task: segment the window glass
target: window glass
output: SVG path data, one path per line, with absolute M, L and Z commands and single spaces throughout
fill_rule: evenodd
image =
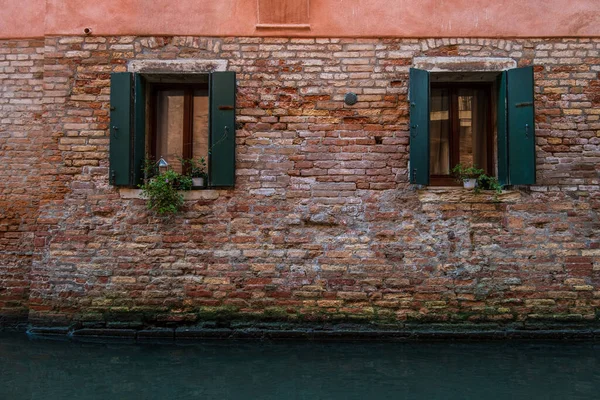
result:
M 488 99 L 484 90 L 474 89 L 458 89 L 458 95 L 459 143 L 460 162 L 464 165 L 474 165 L 487 171 L 489 153 L 488 155 Z
M 175 171 L 182 172 L 177 157 L 183 155 L 183 135 L 184 113 L 184 94 L 183 90 L 159 90 L 157 94 L 157 109 L 156 113 L 157 119 L 156 124 L 157 130 L 156 147 L 156 152 L 157 158 L 163 157 Z
M 209 101 L 206 90 L 179 89 L 166 88 L 156 90 L 155 123 L 156 129 L 154 143 L 154 154 L 157 159 L 163 157 L 175 171 L 182 172 L 179 158 L 193 158 L 197 160 L 203 156 L 208 163 L 209 121 Z
M 430 124 L 430 173 L 434 175 L 448 175 L 450 172 L 450 132 L 451 127 L 450 123 L 449 94 L 449 90 L 442 88 L 431 88 L 431 95 Z
M 193 101 L 193 148 L 193 158 L 197 160 L 203 156 L 207 160 L 208 152 L 208 131 L 209 101 L 207 96 L 199 91 L 195 91 Z
M 455 184 L 454 179 L 451 175 L 452 168 L 460 163 L 466 166 L 475 166 L 482 169 L 489 175 L 493 175 L 493 133 L 491 129 L 490 90 L 489 85 L 479 85 L 467 83 L 463 86 L 455 83 L 437 83 L 430 91 L 430 110 L 429 121 L 430 145 L 429 156 L 430 176 L 434 177 L 433 184 Z

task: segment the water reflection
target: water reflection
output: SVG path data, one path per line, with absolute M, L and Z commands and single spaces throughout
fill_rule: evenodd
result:
M 223 399 L 529 399 L 594 399 L 600 388 L 600 347 L 591 343 L 522 343 L 518 342 L 464 343 L 347 343 L 215 341 L 191 344 L 163 345 L 83 343 L 29 340 L 23 335 L 0 336 L 0 399 Z

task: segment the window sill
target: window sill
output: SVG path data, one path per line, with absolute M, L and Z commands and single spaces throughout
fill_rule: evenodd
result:
M 256 29 L 282 29 L 305 30 L 310 30 L 311 27 L 310 24 L 297 24 L 275 23 L 261 23 L 255 25 Z
M 478 193 L 471 189 L 467 189 L 460 187 L 430 187 L 432 186 L 417 190 L 419 200 L 424 203 L 512 203 L 518 202 L 521 198 L 521 192 L 512 190 L 503 190 L 501 194 L 494 191 L 485 190 Z
M 181 191 L 184 197 L 184 201 L 210 200 L 214 200 L 220 198 L 220 191 L 216 190 L 208 189 L 196 189 L 188 191 Z M 121 188 L 120 187 L 119 192 L 120 198 L 125 199 L 144 199 L 141 189 Z

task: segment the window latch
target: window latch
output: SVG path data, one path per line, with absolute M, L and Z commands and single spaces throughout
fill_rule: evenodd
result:
M 411 137 L 416 138 L 416 137 L 418 134 L 418 124 L 411 126 Z
M 118 138 L 118 129 L 120 129 L 116 126 L 112 126 L 112 128 L 114 132 L 114 137 L 117 138 Z
M 529 136 L 529 124 L 525 124 L 525 137 L 528 138 Z

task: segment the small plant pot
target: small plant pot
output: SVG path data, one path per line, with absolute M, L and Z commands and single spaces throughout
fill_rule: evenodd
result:
M 204 187 L 204 182 L 205 184 L 204 177 L 192 177 L 193 187 Z
M 477 179 L 475 178 L 469 178 L 463 180 L 463 187 L 466 189 L 473 189 L 475 188 L 477 183 Z

